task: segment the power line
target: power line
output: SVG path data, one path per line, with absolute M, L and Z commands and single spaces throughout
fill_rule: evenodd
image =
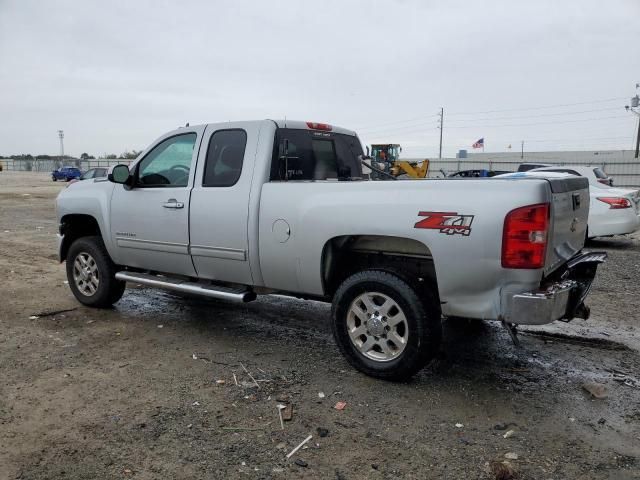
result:
M 497 120 L 522 119 L 525 118 L 539 118 L 553 116 L 575 115 L 587 113 L 603 112 L 604 111 L 621 110 L 621 107 L 608 107 L 608 108 L 588 110 L 584 110 L 575 112 L 563 112 L 547 113 L 535 115 L 518 116 L 496 117 L 477 118 L 471 119 L 464 119 L 460 121 L 474 121 Z M 454 120 L 455 122 L 459 120 Z
M 555 116 L 561 116 L 578 115 L 588 113 L 592 113 L 608 111 L 619 110 L 621 107 L 608 107 L 608 108 L 585 110 L 574 112 L 556 112 L 522 116 L 524 115 L 500 117 L 472 118 L 468 118 L 457 120 L 453 120 L 455 126 L 455 122 L 475 122 L 482 121 L 505 120 L 512 120 L 532 118 L 541 118 Z M 411 123 L 421 119 L 421 122 L 405 126 L 409 128 L 425 126 L 433 122 L 432 117 L 426 117 L 430 120 L 424 120 L 424 118 L 394 122 L 386 125 L 395 125 L 403 123 Z M 381 126 L 355 129 L 356 131 L 369 133 L 382 132 L 388 132 L 384 124 L 379 125 Z M 396 127 L 391 130 L 396 130 L 404 128 L 404 127 Z M 435 116 L 440 117 L 439 113 Z
M 547 122 L 521 123 L 508 124 L 498 125 L 485 125 L 479 124 L 467 126 L 451 126 L 448 128 L 497 128 L 512 127 L 527 126 L 544 125 L 566 123 L 571 123 L 589 121 L 597 121 L 616 118 L 627 118 L 624 116 L 611 116 L 607 117 L 598 117 L 583 119 L 563 120 Z
M 482 128 L 506 128 L 530 126 L 543 125 L 550 125 L 567 123 L 586 122 L 594 122 L 604 120 L 629 118 L 624 115 L 619 116 L 595 117 L 583 119 L 563 120 L 539 122 L 527 123 L 517 123 L 494 125 L 480 124 L 474 123 L 466 126 L 458 125 L 449 126 L 448 128 L 457 129 Z M 377 132 L 365 132 L 363 136 L 376 136 L 390 134 L 397 134 L 423 132 L 423 126 L 419 125 L 415 125 L 407 128 L 402 127 L 389 129 L 384 129 Z
M 558 142 L 561 144 L 580 143 L 587 143 L 590 141 L 596 142 L 603 141 L 608 141 L 613 142 L 619 140 L 628 140 L 630 136 L 619 136 L 615 137 L 598 137 L 576 138 L 571 138 L 539 139 L 532 139 L 534 140 L 527 139 L 527 143 L 535 143 Z M 428 147 L 438 147 L 438 143 L 433 143 L 431 144 L 411 144 L 407 146 L 407 148 Z M 499 143 L 512 144 L 518 143 L 514 141 L 509 141 L 509 139 L 505 139 L 504 141 L 495 141 L 494 143 L 501 144 Z
M 530 140 L 532 139 L 527 139 L 527 142 L 560 142 L 571 141 L 575 140 L 580 141 L 586 140 L 579 138 L 574 139 L 568 138 L 570 139 L 564 138 L 559 139 L 545 139 L 544 140 L 540 139 L 536 140 L 536 139 Z M 619 136 L 615 137 L 588 137 L 588 140 L 600 141 L 603 140 L 611 140 L 628 139 L 628 136 Z
M 505 109 L 494 110 L 466 112 L 449 113 L 448 115 L 469 115 L 476 114 L 493 113 L 513 111 L 524 111 L 545 109 L 581 105 L 604 103 L 615 101 L 626 100 L 626 97 L 615 97 L 613 98 L 599 100 L 561 104 L 550 105 L 534 107 L 525 108 L 525 107 Z
M 435 114 L 428 116 L 423 116 L 412 119 L 396 121 L 394 122 L 378 124 L 374 126 L 356 128 L 353 130 L 359 131 L 372 130 L 372 129 L 376 130 L 381 127 L 406 123 L 411 123 L 415 121 L 422 121 L 428 118 L 434 118 L 439 116 L 439 114 Z

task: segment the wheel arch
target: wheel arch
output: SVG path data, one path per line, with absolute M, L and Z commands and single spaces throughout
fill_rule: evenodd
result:
M 431 250 L 426 244 L 415 239 L 404 237 L 380 235 L 343 235 L 334 237 L 326 241 L 322 249 L 321 270 L 323 289 L 326 296 L 332 297 L 342 281 L 355 272 L 367 269 L 385 270 L 394 273 L 419 288 L 430 288 L 434 294 L 438 296 L 438 284 L 436 272 Z
M 91 215 L 85 214 L 67 214 L 61 218 L 59 229 L 62 239 L 59 250 L 59 262 L 65 261 L 69 248 L 73 242 L 79 238 L 89 236 L 99 236 L 103 238 L 99 224 L 96 218 Z

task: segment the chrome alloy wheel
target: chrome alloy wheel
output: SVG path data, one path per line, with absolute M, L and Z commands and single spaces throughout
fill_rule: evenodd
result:
M 85 252 L 81 252 L 76 256 L 73 267 L 73 277 L 75 285 L 80 293 L 86 296 L 93 296 L 97 291 L 99 284 L 99 274 L 97 265 L 95 259 L 89 254 Z
M 378 292 L 366 292 L 356 297 L 350 306 L 347 315 L 347 330 L 351 341 L 358 351 L 371 360 L 382 362 L 390 361 L 398 357 L 405 350 L 408 340 L 409 332 L 407 318 L 397 302 L 388 296 Z

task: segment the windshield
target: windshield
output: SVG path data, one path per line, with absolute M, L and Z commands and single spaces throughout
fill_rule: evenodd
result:
M 398 160 L 399 156 L 399 145 L 372 145 L 371 153 L 371 157 L 377 162 L 392 162 Z

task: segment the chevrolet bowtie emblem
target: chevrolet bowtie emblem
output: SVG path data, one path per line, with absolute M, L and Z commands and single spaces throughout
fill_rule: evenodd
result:
M 573 218 L 570 228 L 571 233 L 572 232 L 575 232 L 577 228 L 579 221 L 577 218 Z

